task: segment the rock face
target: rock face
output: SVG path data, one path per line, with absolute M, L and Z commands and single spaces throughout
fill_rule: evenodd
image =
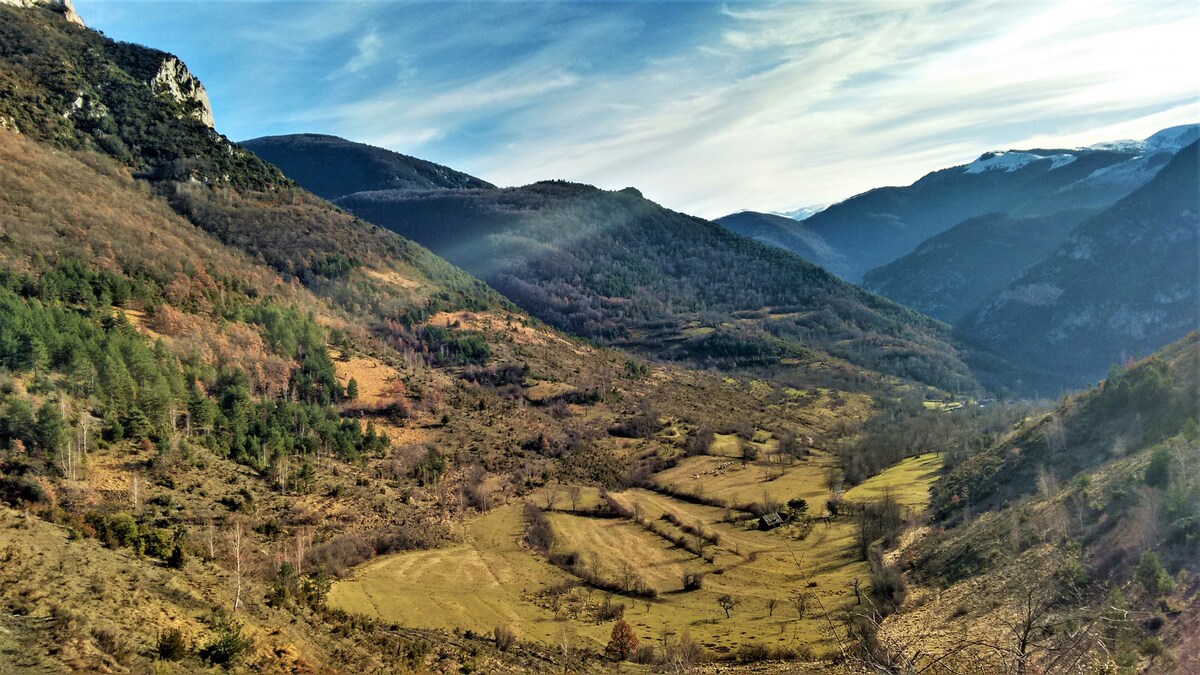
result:
M 62 14 L 70 22 L 83 26 L 85 25 L 81 17 L 76 13 L 71 0 L 0 0 L 0 4 L 4 4 L 22 7 L 43 7 Z
M 1199 279 L 1200 271 L 1200 148 L 1196 142 L 1176 154 L 1151 181 L 1110 208 L 1082 221 L 1050 255 L 1027 269 L 958 326 L 1016 362 L 1028 364 L 1046 373 L 1062 373 L 1061 381 L 1073 387 L 1098 379 L 1112 365 L 1150 353 L 1200 327 Z
M 149 83 L 156 94 L 166 94 L 183 104 L 189 115 L 211 128 L 214 124 L 210 102 L 206 91 L 200 82 L 179 59 L 173 56 L 168 56 L 163 61 L 157 73 Z

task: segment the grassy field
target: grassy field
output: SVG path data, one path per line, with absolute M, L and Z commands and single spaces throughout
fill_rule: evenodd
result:
M 831 455 L 816 450 L 809 457 L 790 466 L 764 461 L 747 463 L 723 457 L 701 456 L 687 458 L 674 467 L 655 475 L 655 483 L 685 492 L 723 500 L 732 503 L 759 502 L 767 495 L 773 499 L 784 503 L 792 498 L 803 498 L 809 501 L 811 508 L 818 509 L 828 495 L 826 471 L 833 463 Z
M 838 518 L 825 525 L 818 520 L 804 538 L 795 526 L 764 533 L 741 523 L 725 523 L 726 509 L 690 503 L 646 489 L 629 489 L 612 496 L 664 531 L 679 532 L 661 518 L 666 512 L 721 535 L 711 564 L 629 520 L 586 517 L 557 511 L 547 514 L 556 533 L 556 550 L 577 552 L 606 578 L 618 578 L 627 560 L 631 571 L 659 592 L 653 601 L 613 596 L 627 606 L 625 615 L 643 639 L 660 640 L 663 632 L 687 632 L 719 655 L 747 642 L 830 649 L 824 614 L 853 602 L 852 579 L 866 580 L 868 567 L 854 556 L 854 522 Z M 334 606 L 414 626 L 485 631 L 507 625 L 526 638 L 557 644 L 566 633 L 574 640 L 604 644 L 612 624 L 591 621 L 586 613 L 555 613 L 543 591 L 574 579 L 522 545 L 523 524 L 520 503 L 511 503 L 469 522 L 463 543 L 438 550 L 409 552 L 382 557 L 360 567 L 351 579 L 335 583 L 329 599 Z M 764 461 L 700 479 L 706 491 L 747 499 L 760 499 L 764 488 L 779 497 L 801 496 L 821 503 L 827 493 L 824 476 L 829 457 L 819 455 L 786 468 L 782 476 L 766 483 L 761 478 L 769 468 Z M 905 504 L 923 505 L 941 460 L 929 455 L 904 461 L 848 493 L 849 499 L 872 499 L 889 489 Z M 662 484 L 729 461 L 718 457 L 694 457 L 655 478 Z M 579 588 L 569 595 L 575 605 L 600 604 L 606 593 Z M 704 573 L 703 589 L 684 592 L 682 578 L 685 572 Z M 728 593 L 738 601 L 727 619 L 716 599 Z M 802 619 L 791 599 L 800 593 L 809 599 Z M 584 491 L 581 509 L 597 502 L 595 489 Z M 565 493 L 555 502 L 558 509 L 569 506 Z M 544 494 L 535 500 L 545 506 Z
M 902 505 L 924 507 L 928 501 L 928 487 L 933 481 L 942 465 L 942 459 L 937 455 L 931 453 L 906 459 L 890 468 L 886 471 L 869 479 L 847 491 L 844 496 L 849 501 L 862 502 L 882 499 L 885 493 L 889 493 Z

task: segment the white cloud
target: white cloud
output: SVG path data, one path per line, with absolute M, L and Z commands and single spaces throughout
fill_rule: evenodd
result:
M 488 156 L 480 165 L 492 180 L 516 184 L 547 177 L 562 177 L 614 187 L 632 184 L 667 205 L 714 217 L 744 205 L 765 210 L 843 198 L 874 186 L 910 182 L 929 170 L 967 161 L 989 148 L 1018 146 L 1026 141 L 1088 143 L 1105 139 L 1117 120 L 1141 119 L 1143 124 L 1122 126 L 1123 135 L 1149 135 L 1164 121 L 1186 121 L 1188 106 L 1178 103 L 1200 92 L 1196 71 L 1185 64 L 1200 62 L 1193 36 L 1200 33 L 1200 19 L 1190 4 L 1088 3 L 843 3 L 838 2 L 727 12 L 732 22 L 720 45 L 697 45 L 692 58 L 669 66 L 587 82 L 580 97 L 539 102 L 513 123 L 527 129 L 507 151 Z
M 970 161 L 986 150 L 1039 146 L 1070 146 L 1151 134 L 1160 128 L 1200 120 L 1200 14 L 1193 0 L 813 0 L 806 2 L 659 5 L 634 3 L 189 3 L 162 15 L 179 22 L 207 20 L 220 39 L 205 38 L 218 76 L 206 81 L 219 112 L 236 137 L 300 131 L 325 131 L 427 157 L 504 185 L 559 177 L 617 189 L 631 184 L 666 206 L 713 217 L 742 208 L 779 211 L 806 204 L 835 201 L 879 185 L 909 183 L 930 170 Z M 78 0 L 103 15 L 96 1 Z M 179 24 L 173 39 L 193 29 Z

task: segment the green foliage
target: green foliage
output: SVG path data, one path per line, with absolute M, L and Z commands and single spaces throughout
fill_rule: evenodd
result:
M 175 569 L 183 569 L 187 561 L 187 555 L 186 550 L 182 542 L 175 542 L 166 560 L 168 567 Z
M 1145 471 L 1144 478 L 1146 484 L 1153 487 L 1162 488 L 1166 487 L 1169 481 L 1170 475 L 1170 466 L 1172 458 L 1169 450 L 1164 444 L 1154 449 L 1151 454 L 1150 461 Z
M 170 54 L 137 45 L 115 42 L 96 32 L 78 29 L 48 14 L 0 6 L 0 116 L 11 119 L 23 134 L 68 149 L 92 148 L 109 155 L 150 177 L 186 180 L 193 177 L 209 182 L 261 190 L 290 183 L 277 170 L 234 145 L 194 118 L 195 104 L 156 94 L 149 84 Z
M 490 357 L 490 349 L 482 335 L 471 331 L 458 331 L 440 327 L 427 325 L 420 330 L 420 337 L 427 346 L 436 365 L 480 365 L 486 363 Z
M 427 451 L 426 457 L 413 468 L 412 473 L 415 478 L 424 486 L 437 485 L 440 481 L 446 469 L 446 461 L 443 455 L 434 448 L 430 447 Z
M 223 620 L 218 623 L 214 639 L 198 651 L 200 657 L 213 664 L 226 666 L 235 664 L 246 650 L 252 646 L 254 640 L 249 636 L 244 634 L 241 624 L 233 620 Z
M 38 410 L 34 428 L 34 435 L 37 446 L 51 458 L 57 457 L 59 452 L 67 441 L 68 433 L 66 424 L 57 402 L 47 399 Z
M 1148 594 L 1155 597 L 1170 592 L 1174 586 L 1173 580 L 1160 563 L 1157 555 L 1152 551 L 1147 551 L 1142 554 L 1134 571 L 1134 578 Z

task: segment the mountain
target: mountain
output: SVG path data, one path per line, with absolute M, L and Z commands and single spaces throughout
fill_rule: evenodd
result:
M 731 367 L 778 367 L 813 350 L 822 351 L 867 369 L 946 387 L 969 387 L 970 379 L 944 326 L 852 286 L 789 253 L 740 237 L 713 223 L 665 209 L 630 189 L 612 192 L 562 181 L 501 190 L 362 192 L 335 202 L 356 215 L 410 237 L 484 280 L 532 314 L 563 330 L 658 357 Z
M 1195 335 L 1123 369 L 1045 415 L 1025 405 L 927 401 L 918 387 L 842 390 L 648 362 L 554 330 L 422 246 L 335 208 L 220 135 L 204 118 L 200 84 L 170 54 L 107 39 L 68 20 L 60 3 L 0 3 L 0 514 L 0 650 L 3 672 L 464 673 L 626 672 L 631 658 L 640 670 L 1043 672 L 1196 669 L 1200 509 L 1195 381 L 1200 370 Z M 823 344 L 949 368 L 942 325 L 843 283 L 793 257 L 644 201 L 633 189 L 610 193 L 567 183 L 522 188 L 366 193 L 355 198 L 430 202 L 437 217 L 415 229 L 452 225 L 545 239 L 597 262 L 593 269 L 563 254 L 528 259 L 584 288 L 640 282 L 644 292 L 600 297 L 554 287 L 554 301 L 670 302 L 668 318 L 709 307 L 712 321 L 732 335 L 805 324 Z M 480 241 L 513 259 L 544 242 L 495 243 L 471 230 L 462 245 Z M 782 295 L 798 302 L 791 312 L 727 312 Z M 796 367 L 842 367 L 833 357 L 795 350 Z M 766 532 L 755 525 L 767 514 L 789 522 Z M 934 526 L 912 529 L 932 499 Z M 689 296 L 666 284 L 698 284 Z M 608 254 L 571 241 L 583 235 Z
M 776 214 L 798 221 L 802 221 L 829 207 L 829 204 L 820 204 L 818 205 L 811 205 L 798 208 L 791 211 L 781 212 Z
M 221 666 L 237 672 L 561 672 L 598 662 L 605 625 L 580 622 L 581 642 L 565 654 L 536 628 L 556 625 L 553 612 L 528 602 L 525 626 L 498 625 L 490 613 L 465 632 L 408 627 L 348 612 L 330 602 L 333 583 L 361 562 L 391 553 L 451 545 L 461 524 L 491 510 L 506 520 L 487 532 L 551 585 L 578 579 L 520 547 L 520 506 L 550 481 L 611 488 L 632 483 L 675 451 L 674 440 L 703 423 L 733 429 L 737 424 L 814 437 L 869 410 L 869 395 L 849 393 L 836 414 L 817 406 L 823 396 L 788 396 L 780 385 L 644 362 L 557 332 L 519 310 L 481 282 L 410 240 L 351 216 L 306 191 L 210 127 L 199 84 L 170 53 L 113 41 L 74 23 L 53 7 L 0 5 L 0 345 L 0 644 L 5 672 L 198 672 Z M 513 596 L 537 590 L 498 568 Z M 635 445 L 618 433 L 653 419 Z
M 930 173 L 908 187 L 880 187 L 836 204 L 803 220 L 806 232 L 819 236 L 837 254 L 823 262 L 829 270 L 850 281 L 859 282 L 867 271 L 891 262 L 913 251 L 921 242 L 965 220 L 990 213 L 1003 213 L 1015 216 L 1047 216 L 1064 209 L 1105 208 L 1149 181 L 1177 150 L 1200 137 L 1200 125 L 1189 125 L 1161 131 L 1145 140 L 1102 144 L 1089 148 L 1012 150 L 985 153 L 973 162 Z
M 912 252 L 886 265 L 867 272 L 863 280 L 863 287 L 953 325 L 960 322 L 1029 267 L 1054 252 L 1078 223 L 1094 211 L 1086 209 L 1057 212 L 1049 216 L 1014 216 L 997 213 L 974 217 L 924 241 Z
M 946 672 L 1065 672 L 1085 670 L 1103 653 L 1114 673 L 1119 662 L 1146 673 L 1193 673 L 1200 665 L 1199 598 L 1194 578 L 1200 558 L 1200 474 L 1192 469 L 1200 459 L 1200 439 L 1196 403 L 1200 398 L 1200 335 L 1192 334 L 1137 363 L 1114 369 L 1108 378 L 1044 414 L 1031 415 L 990 437 L 986 447 L 967 456 L 947 457 L 946 472 L 934 485 L 930 516 L 936 535 L 921 537 L 899 555 L 908 570 L 907 597 L 922 598 L 880 626 L 868 621 L 866 631 L 889 650 L 877 652 L 879 663 L 934 661 L 947 666 Z M 1003 617 L 1004 630 L 995 630 L 997 617 Z M 1162 653 L 1171 654 L 1170 663 L 1160 662 Z
M 1200 326 L 1197 280 L 1200 276 L 1200 176 L 1197 169 L 1198 143 L 1194 142 L 1176 154 L 1152 180 L 1110 208 L 1081 222 L 1053 253 L 1024 272 L 961 323 L 962 330 L 1011 357 L 1063 376 L 1072 385 L 1096 378 L 1112 364 L 1148 353 Z
M 846 264 L 844 256 L 834 251 L 820 236 L 809 230 L 801 222 L 785 215 L 769 214 L 750 211 L 744 211 L 719 218 L 714 221 L 729 230 L 765 244 L 793 252 L 809 262 L 828 269 Z
M 495 186 L 477 178 L 434 163 L 381 148 L 349 141 L 333 136 L 314 134 L 263 137 L 240 142 L 241 146 L 274 165 L 315 194 L 329 200 L 365 190 L 411 189 L 422 190 L 436 189 L 490 188 Z

